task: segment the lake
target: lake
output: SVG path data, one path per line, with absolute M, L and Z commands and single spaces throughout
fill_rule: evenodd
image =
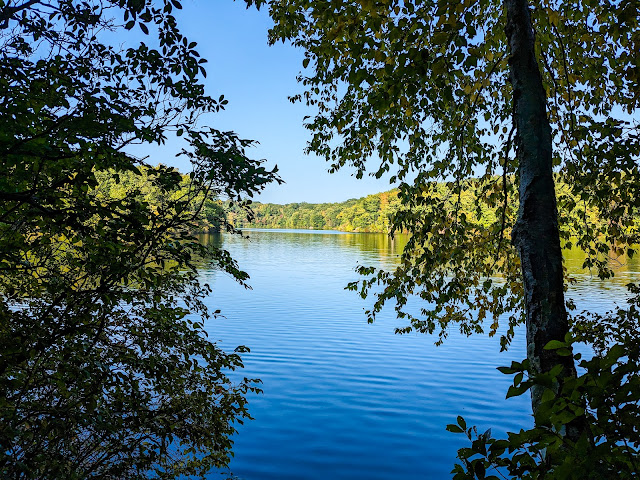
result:
M 234 235 L 204 236 L 203 241 L 221 243 L 250 275 L 251 290 L 245 290 L 226 275 L 212 270 L 202 272 L 202 278 L 214 288 L 208 307 L 222 310 L 223 317 L 211 320 L 206 327 L 211 339 L 218 341 L 222 349 L 231 350 L 238 345 L 247 345 L 252 352 L 244 355 L 245 368 L 239 375 L 262 379 L 264 394 L 249 397 L 249 410 L 255 419 L 238 428 L 230 471 L 240 480 L 282 479 L 450 479 L 457 449 L 467 444 L 465 436 L 447 432 L 444 427 L 459 415 L 483 430 L 491 427 L 495 436 L 532 425 L 529 396 L 504 399 L 512 378 L 498 372 L 495 368 L 526 357 L 524 331 L 519 331 L 508 352 L 499 353 L 499 338 L 480 335 L 467 338 L 452 330 L 445 344 L 436 348 L 433 337 L 422 334 L 394 335 L 394 327 L 405 325 L 394 317 L 393 308 L 387 308 L 373 325 L 367 323 L 363 310 L 372 303 L 343 288 L 358 277 L 353 268 L 359 264 L 393 268 L 404 243 L 402 237 L 392 241 L 386 235 L 297 230 L 247 230 L 250 241 Z M 603 312 L 625 296 L 624 286 L 639 270 L 636 262 L 621 267 L 612 281 L 603 282 L 580 270 L 581 260 L 579 252 L 566 252 L 568 268 L 579 278 L 570 293 L 580 308 Z

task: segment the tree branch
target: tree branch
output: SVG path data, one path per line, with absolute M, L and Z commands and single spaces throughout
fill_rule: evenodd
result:
M 9 27 L 9 22 L 13 17 L 17 13 L 30 7 L 37 3 L 41 3 L 42 0 L 29 0 L 24 3 L 20 5 L 12 7 L 7 5 L 4 9 L 0 10 L 0 29 L 5 29 Z

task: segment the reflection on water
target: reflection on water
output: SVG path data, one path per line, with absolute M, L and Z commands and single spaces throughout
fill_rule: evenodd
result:
M 604 285 L 611 283 L 624 286 L 635 278 L 637 278 L 637 274 L 640 270 L 640 259 L 637 257 L 630 259 L 625 255 L 618 256 L 612 251 L 608 258 L 608 263 L 614 274 L 613 278 L 605 282 L 600 282 Z M 575 246 L 571 249 L 567 249 L 563 250 L 563 256 L 566 268 L 570 274 L 580 280 L 597 279 L 597 272 L 582 268 L 586 257 L 584 252 Z
M 408 235 L 402 234 L 396 234 L 393 238 L 386 234 L 370 233 L 354 233 L 326 230 L 276 229 L 243 229 L 243 234 L 249 237 L 246 248 L 250 248 L 251 244 L 269 242 L 276 239 L 277 243 L 282 245 L 303 246 L 308 249 L 320 245 L 324 247 L 331 245 L 335 247 L 349 249 L 356 249 L 363 254 L 364 258 L 380 262 L 385 265 L 394 265 L 402 252 L 408 240 Z M 228 242 L 234 242 L 240 237 L 221 234 L 211 233 L 197 236 L 203 243 L 223 247 L 225 238 Z
M 388 267 L 396 265 L 409 236 L 405 234 L 397 234 L 392 238 L 386 234 L 370 233 L 353 233 L 327 230 L 277 229 L 243 229 L 244 234 L 249 237 L 247 242 L 241 241 L 246 248 L 251 248 L 251 244 L 275 241 L 280 245 L 304 246 L 309 249 L 319 245 L 325 247 L 331 244 L 335 247 L 347 249 L 355 249 L 362 254 L 361 263 L 366 264 L 367 261 Z M 597 277 L 597 272 L 582 268 L 587 255 L 576 246 L 563 250 L 563 258 L 568 273 L 580 283 L 587 282 L 590 288 L 601 288 L 607 290 L 613 285 L 624 286 L 637 279 L 637 274 L 640 270 L 640 256 L 630 259 L 626 255 L 618 256 L 611 252 L 609 259 L 609 264 L 614 273 L 613 278 L 603 281 Z M 213 233 L 198 236 L 203 243 L 218 246 L 223 246 L 224 241 L 231 242 L 236 246 L 240 237 Z
M 442 347 L 434 347 L 432 338 L 423 334 L 393 335 L 394 327 L 402 325 L 391 307 L 383 311 L 374 325 L 367 325 L 363 311 L 371 302 L 343 289 L 348 282 L 359 278 L 353 268 L 359 264 L 390 268 L 396 263 L 407 238 L 399 235 L 394 241 L 381 234 L 298 231 L 245 231 L 250 240 L 231 235 L 211 235 L 201 240 L 225 247 L 251 276 L 252 291 L 243 289 L 227 276 L 212 270 L 202 272 L 202 278 L 214 287 L 208 303 L 214 310 L 220 308 L 225 316 L 211 321 L 207 326 L 210 337 L 227 350 L 241 344 L 251 347 L 251 353 L 244 356 L 246 368 L 239 375 L 262 378 L 264 394 L 250 399 L 250 410 L 255 420 L 239 427 L 232 470 L 240 479 L 426 479 L 449 478 L 457 449 L 465 445 L 463 437 L 446 432 L 444 427 L 462 413 L 470 424 L 493 429 L 497 435 L 531 425 L 529 398 L 504 399 L 510 378 L 497 372 L 495 368 L 525 357 L 524 335 L 519 332 L 508 353 L 499 353 L 498 339 L 479 336 L 467 338 L 453 332 Z M 624 283 L 638 271 L 636 263 L 630 262 L 617 271 L 614 281 L 603 282 L 578 270 L 583 260 L 572 250 L 566 256 L 568 268 L 581 279 L 570 291 L 580 308 L 603 312 L 625 296 Z

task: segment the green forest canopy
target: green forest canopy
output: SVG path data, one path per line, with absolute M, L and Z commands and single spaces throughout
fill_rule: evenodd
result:
M 201 193 L 192 200 L 191 207 L 195 216 L 193 229 L 198 232 L 219 231 L 225 228 L 225 219 L 231 226 L 239 228 L 296 229 L 320 229 L 353 232 L 390 233 L 393 225 L 393 216 L 402 210 L 402 204 L 398 196 L 399 189 L 388 191 L 335 203 L 316 203 L 298 202 L 281 205 L 269 203 L 252 202 L 250 214 L 241 206 L 231 205 L 229 201 Z M 169 202 L 188 195 L 189 176 L 174 169 L 168 170 L 181 178 L 178 190 L 166 193 L 154 182 L 153 169 L 142 167 L 138 173 L 126 172 L 116 175 L 112 172 L 102 172 L 96 175 L 97 183 L 95 194 L 114 200 L 120 200 L 128 196 L 135 195 L 149 204 L 150 208 L 156 212 Z M 470 217 L 476 215 L 478 202 L 472 188 L 461 192 L 461 212 Z M 487 228 L 496 221 L 495 214 L 492 210 L 484 208 L 479 211 L 478 228 Z M 591 208 L 585 211 L 590 221 L 602 222 L 595 209 Z M 438 189 L 441 196 L 447 196 L 447 185 L 441 184 Z M 566 195 L 570 195 L 566 186 L 558 182 L 557 188 Z M 583 215 L 583 210 L 575 209 L 573 216 Z
M 319 229 L 338 230 L 348 232 L 361 232 L 390 233 L 393 225 L 393 216 L 403 210 L 398 188 L 388 191 L 335 203 L 291 203 L 282 205 L 278 204 L 254 202 L 252 206 L 253 216 L 249 219 L 241 209 L 225 206 L 227 219 L 236 228 L 256 228 Z M 470 218 L 477 213 L 478 202 L 473 188 L 461 192 L 461 212 Z M 496 221 L 495 212 L 487 208 L 481 208 L 478 226 L 487 228 Z M 602 222 L 595 208 L 578 208 L 571 212 L 572 217 L 585 216 L 591 221 Z M 437 190 L 442 198 L 448 194 L 447 185 L 441 184 Z M 571 195 L 566 185 L 558 183 L 556 188 L 565 195 Z

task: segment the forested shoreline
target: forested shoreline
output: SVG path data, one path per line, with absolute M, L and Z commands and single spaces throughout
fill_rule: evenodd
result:
M 127 197 L 136 197 L 148 204 L 153 211 L 159 212 L 178 199 L 192 197 L 188 207 L 192 215 L 191 232 L 219 232 L 227 226 L 238 228 L 337 230 L 347 232 L 378 233 L 390 233 L 394 215 L 402 214 L 401 189 L 395 189 L 335 203 L 316 203 L 298 202 L 283 204 L 252 202 L 249 212 L 246 207 L 220 198 L 215 192 L 200 192 L 193 197 L 190 191 L 190 175 L 161 165 L 154 167 L 141 167 L 136 171 L 122 172 L 118 174 L 103 172 L 96 175 L 97 185 L 93 190 L 94 194 L 106 200 L 121 200 Z M 487 194 L 501 179 L 495 178 L 492 182 L 470 181 L 467 189 L 458 196 L 449 196 L 447 182 L 439 182 L 435 188 L 438 197 L 445 199 L 456 213 L 467 221 L 474 221 L 476 228 L 488 229 L 500 222 L 489 205 L 491 201 Z M 569 225 L 581 219 L 594 226 L 600 226 L 607 221 L 592 207 L 581 206 L 580 200 L 573 195 L 566 184 L 557 181 L 557 190 L 560 203 L 573 206 L 565 223 Z M 174 175 L 179 183 L 179 188 L 171 192 L 163 191 L 157 176 L 158 169 L 164 169 L 165 175 Z M 572 232 L 561 224 L 561 229 L 570 237 Z
M 225 219 L 225 210 L 223 202 L 215 196 L 215 192 L 194 191 L 191 183 L 189 174 L 183 174 L 177 169 L 159 165 L 155 167 L 140 166 L 135 170 L 117 173 L 108 171 L 96 173 L 96 180 L 97 184 L 92 191 L 96 197 L 106 201 L 122 200 L 128 197 L 134 197 L 147 204 L 156 215 L 173 205 L 177 201 L 183 201 L 179 204 L 192 216 L 190 230 L 200 232 L 219 231 L 224 227 Z M 177 184 L 177 189 L 170 191 L 166 191 L 161 184 L 172 176 Z M 244 212 L 243 207 L 236 207 L 236 212 Z M 161 169 L 163 173 L 162 177 L 157 174 Z
M 298 202 L 282 204 L 254 202 L 251 206 L 252 216 L 248 217 L 244 209 L 219 200 L 208 200 L 207 206 L 212 212 L 218 208 L 224 208 L 227 222 L 237 228 L 295 229 L 334 230 L 349 232 L 378 233 L 390 233 L 394 215 L 402 211 L 401 190 L 396 188 L 391 190 L 335 203 L 316 203 Z M 438 183 L 435 189 L 439 198 L 447 198 L 447 203 L 453 206 L 458 203 L 458 208 L 453 208 L 468 221 L 475 219 L 475 225 L 486 229 L 499 222 L 491 206 L 493 201 L 489 194 L 501 180 L 496 177 L 493 182 L 469 181 L 469 187 L 458 196 L 450 196 L 446 182 Z M 566 240 L 574 234 L 570 227 L 577 221 L 581 221 L 594 226 L 600 226 L 607 221 L 595 208 L 584 204 L 581 200 L 571 193 L 569 186 L 561 182 L 556 182 L 559 203 L 569 206 L 568 216 L 560 227 L 566 234 Z M 202 214 L 202 227 L 210 225 L 208 218 L 213 215 Z
M 316 229 L 337 230 L 351 232 L 389 233 L 390 227 L 390 218 L 401 207 L 397 189 L 342 202 L 317 204 L 304 202 L 284 204 L 260 203 L 256 202 L 252 206 L 254 216 L 248 220 L 240 211 L 232 207 L 227 209 L 227 220 L 233 225 L 239 228 L 259 228 Z

